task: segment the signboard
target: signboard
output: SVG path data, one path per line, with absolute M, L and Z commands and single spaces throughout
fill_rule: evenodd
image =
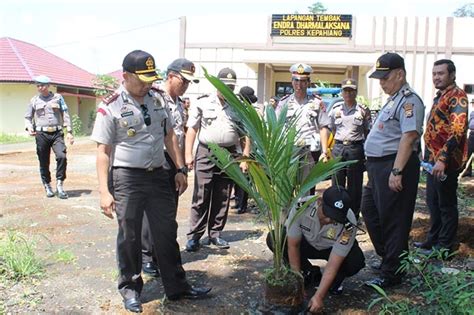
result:
M 352 37 L 352 15 L 328 14 L 274 14 L 272 17 L 271 36 L 296 37 L 335 37 L 340 38 L 345 37 L 349 38 Z

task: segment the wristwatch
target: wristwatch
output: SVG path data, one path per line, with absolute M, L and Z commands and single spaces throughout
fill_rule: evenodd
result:
M 188 168 L 185 166 L 182 167 L 178 169 L 177 168 L 177 173 L 181 173 L 185 175 L 186 177 L 188 174 Z
M 398 176 L 402 174 L 402 170 L 401 170 L 398 168 L 393 168 L 391 171 L 391 172 L 394 176 Z

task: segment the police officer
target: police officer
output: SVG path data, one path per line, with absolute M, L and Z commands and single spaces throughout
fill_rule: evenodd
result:
M 341 157 L 341 161 L 357 160 L 357 163 L 337 172 L 333 177 L 332 181 L 333 185 L 339 185 L 347 188 L 353 204 L 353 210 L 356 216 L 359 216 L 362 191 L 363 177 L 365 157 L 363 147 L 364 141 L 368 133 L 371 122 L 371 117 L 370 112 L 366 106 L 357 103 L 357 82 L 352 79 L 346 79 L 341 82 L 343 102 L 337 103 L 330 110 L 329 115 L 331 122 L 331 128 L 334 134 L 335 144 L 332 153 L 334 157 Z
M 180 98 L 186 91 L 190 83 L 199 83 L 199 80 L 194 76 L 195 70 L 194 64 L 190 61 L 184 58 L 180 58 L 173 61 L 167 68 L 167 78 L 163 85 L 152 85 L 152 92 L 157 93 L 159 97 L 163 98 L 165 102 L 164 106 L 170 110 L 172 117 L 173 128 L 178 140 L 179 147 L 183 153 L 182 158 L 184 162 L 185 114 L 184 101 Z M 143 218 L 142 239 L 142 268 L 143 272 L 155 277 L 159 276 L 156 259 L 153 254 L 152 240 L 148 221 L 146 213 Z M 170 187 L 174 187 L 175 178 L 177 169 L 165 147 L 165 157 L 167 162 L 166 167 L 169 173 L 169 179 Z M 173 190 L 177 210 L 179 196 L 177 191 Z M 187 168 L 182 170 L 187 176 Z
M 340 186 L 333 186 L 324 191 L 322 198 L 318 199 L 301 214 L 297 216 L 298 206 L 291 210 L 286 223 L 288 248 L 287 255 L 290 266 L 295 271 L 306 275 L 314 269 L 309 259 L 323 259 L 328 261 L 321 279 L 318 267 L 320 281 L 317 290 L 308 304 L 308 309 L 312 312 L 320 311 L 324 305 L 323 301 L 328 292 L 337 295 L 342 293 L 342 283 L 346 277 L 352 276 L 359 272 L 365 265 L 365 259 L 356 239 L 357 220 L 352 210 L 351 200 L 347 190 Z M 270 232 L 267 237 L 267 244 L 273 252 L 273 245 Z M 302 197 L 300 206 L 313 196 Z
M 396 272 L 400 265 L 400 256 L 403 252 L 408 250 L 408 239 L 413 216 L 419 178 L 419 169 L 418 148 L 423 125 L 424 107 L 422 100 L 407 83 L 404 59 L 396 53 L 387 53 L 378 58 L 375 71 L 369 77 L 379 79 L 381 88 L 390 97 L 380 111 L 376 120 L 368 136 L 364 147 L 367 160 L 368 182 L 363 191 L 361 210 L 371 239 L 377 254 L 382 257 L 381 269 L 381 276 L 367 282 L 367 285 L 374 284 L 384 288 L 399 284 L 402 280 L 403 274 Z
M 34 79 L 39 93 L 30 100 L 25 116 L 25 123 L 26 129 L 30 136 L 35 136 L 37 148 L 37 153 L 40 165 L 40 173 L 47 197 L 53 197 L 54 193 L 51 186 L 51 176 L 49 168 L 51 148 L 54 152 L 56 157 L 56 185 L 58 197 L 67 200 L 68 196 L 63 187 L 63 183 L 66 178 L 67 159 L 66 154 L 66 146 L 64 140 L 64 130 L 66 130 L 66 139 L 71 146 L 74 142 L 74 138 L 72 134 L 72 127 L 67 105 L 61 95 L 57 93 L 50 92 L 49 88 L 51 80 L 48 76 L 40 75 Z
M 207 294 L 211 289 L 193 287 L 188 283 L 182 266 L 177 237 L 176 207 L 172 190 L 177 189 L 180 195 L 187 188 L 187 179 L 183 171 L 184 165 L 176 136 L 172 128 L 172 118 L 168 109 L 164 106 L 165 100 L 150 92 L 152 82 L 159 78 L 156 72 L 154 59 L 149 53 L 136 49 L 125 56 L 123 63 L 123 83 L 115 93 L 105 98 L 99 107 L 95 124 L 91 138 L 98 143 L 97 164 L 101 208 L 106 216 L 112 218 L 115 210 L 118 219 L 117 255 L 119 271 L 118 288 L 123 298 L 125 309 L 134 312 L 142 312 L 140 297 L 143 281 L 140 274 L 142 265 L 140 236 L 144 211 L 149 219 L 154 246 L 158 260 L 165 292 L 170 301 L 182 298 L 198 298 Z M 164 144 L 178 170 L 175 179 L 175 185 L 171 188 L 168 181 L 168 173 L 163 167 L 165 163 Z
M 198 251 L 200 245 L 199 241 L 205 232 L 207 227 L 209 238 L 205 244 L 212 244 L 222 249 L 230 248 L 228 242 L 221 237 L 221 233 L 224 228 L 227 219 L 232 181 L 208 158 L 213 154 L 207 144 L 214 143 L 226 149 L 235 155 L 242 136 L 239 132 L 238 121 L 230 106 L 226 102 L 223 96 L 218 92 L 206 96 L 199 99 L 196 104 L 191 106 L 187 127 L 185 151 L 185 160 L 189 169 L 195 169 L 195 182 L 190 213 L 190 230 L 187 235 L 188 240 L 185 249 L 190 252 Z M 236 73 L 231 68 L 224 68 L 218 72 L 218 78 L 232 90 L 236 88 Z M 248 156 L 250 149 L 250 141 L 244 139 L 243 155 Z M 193 158 L 193 148 L 197 134 L 198 142 L 195 158 Z M 242 162 L 239 167 L 246 172 L 246 163 Z
M 307 90 L 310 84 L 310 76 L 313 70 L 308 64 L 298 63 L 290 66 L 290 72 L 292 75 L 292 85 L 295 93 L 286 96 L 281 99 L 278 104 L 276 110 L 277 116 L 286 105 L 287 109 L 287 120 L 298 118 L 296 125 L 298 132 L 298 140 L 296 145 L 306 152 L 304 158 L 306 161 L 302 169 L 302 179 L 309 173 L 309 171 L 319 159 L 327 162 L 327 142 L 329 134 L 329 129 L 330 121 L 324 104 L 319 96 L 311 95 L 307 95 Z M 310 193 L 315 193 L 313 189 Z

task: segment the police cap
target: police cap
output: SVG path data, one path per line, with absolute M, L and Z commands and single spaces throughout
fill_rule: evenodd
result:
M 344 80 L 343 80 L 341 84 L 341 88 L 343 89 L 348 88 L 355 90 L 357 90 L 357 81 L 349 78 Z
M 125 56 L 122 65 L 124 71 L 131 73 L 137 74 L 138 78 L 142 81 L 146 83 L 151 83 L 157 80 L 160 80 L 161 78 L 156 71 L 155 63 L 154 59 L 152 55 L 144 51 L 140 50 L 134 50 Z
M 35 83 L 42 84 L 50 84 L 51 81 L 50 78 L 44 75 L 40 75 L 34 78 L 35 82 Z
M 180 74 L 186 79 L 195 83 L 199 83 L 199 79 L 197 79 L 194 75 L 195 71 L 195 67 L 194 63 L 185 58 L 180 58 L 175 60 L 168 66 L 167 71 L 173 71 Z
M 391 53 L 389 52 L 379 57 L 376 63 L 376 70 L 369 77 L 371 78 L 382 79 L 386 77 L 390 72 L 392 70 L 402 68 L 404 71 L 405 69 L 404 59 L 396 53 Z
M 343 224 L 350 223 L 355 226 L 357 226 L 357 221 L 352 211 L 350 211 L 352 206 L 352 201 L 350 196 L 347 190 L 340 186 L 335 185 L 325 190 L 323 194 L 323 198 L 322 209 L 325 216 L 330 218 L 339 223 Z
M 308 80 L 310 76 L 313 71 L 311 66 L 308 65 L 303 63 L 296 63 L 290 67 L 290 71 L 292 74 L 292 78 L 296 78 L 299 79 L 304 78 L 308 78 Z
M 239 95 L 245 99 L 250 103 L 252 104 L 257 102 L 258 100 L 257 95 L 256 97 L 254 89 L 248 86 L 245 86 L 241 88 L 239 92 Z
M 235 71 L 227 67 L 220 70 L 217 77 L 224 83 L 227 85 L 236 85 L 236 81 L 237 79 Z

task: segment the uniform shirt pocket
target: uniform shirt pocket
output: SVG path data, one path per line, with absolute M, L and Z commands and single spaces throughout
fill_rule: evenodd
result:
M 210 125 L 217 119 L 217 114 L 215 111 L 207 110 L 202 112 L 202 118 L 204 123 L 209 126 Z

